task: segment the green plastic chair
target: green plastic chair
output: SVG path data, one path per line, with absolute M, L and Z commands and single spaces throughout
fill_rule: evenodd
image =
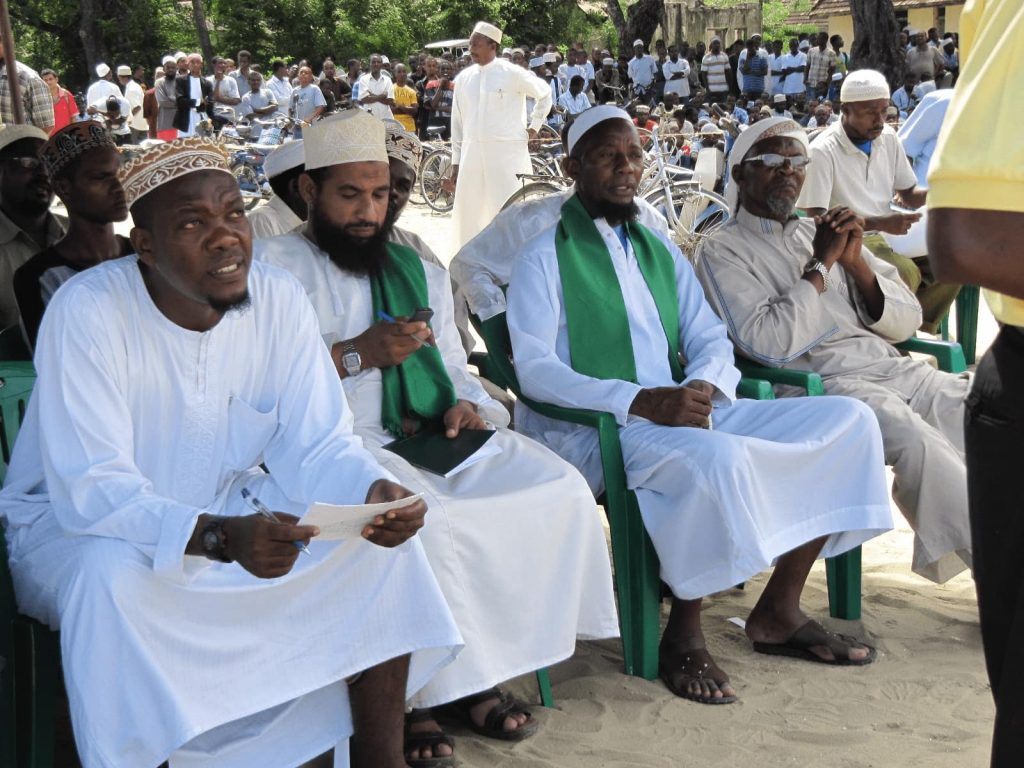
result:
M 0 765 L 50 768 L 54 761 L 54 728 L 56 691 L 60 669 L 59 652 L 59 635 L 40 623 L 18 613 L 9 567 L 5 539 L 0 535 L 0 654 L 5 660 L 0 676 Z M 0 362 L 0 480 L 4 478 L 18 431 L 21 425 L 36 376 L 31 362 Z
M 862 550 L 859 546 L 837 557 L 826 559 L 826 566 L 830 611 L 832 617 L 850 620 L 860 620 L 862 613 Z M 802 388 L 808 396 L 823 396 L 825 391 L 819 374 L 792 369 L 770 368 L 745 360 L 738 360 L 737 364 L 745 376 L 755 376 L 776 384 L 785 384 Z M 929 355 L 935 358 L 940 369 L 947 372 L 958 373 L 965 371 L 967 367 L 963 350 L 959 344 L 955 342 L 922 339 L 915 337 L 894 346 L 903 351 Z
M 652 680 L 658 674 L 658 647 L 660 639 L 660 606 L 662 594 L 658 558 L 643 523 L 635 494 L 627 488 L 624 464 L 617 424 L 613 415 L 605 412 L 564 408 L 535 401 L 522 395 L 512 362 L 511 345 L 505 314 L 483 321 L 471 316 L 489 351 L 486 356 L 474 355 L 473 360 L 484 376 L 496 384 L 514 393 L 516 397 L 533 410 L 551 418 L 597 429 L 605 484 L 604 503 L 611 531 L 613 561 L 626 674 Z M 743 378 L 738 389 L 740 396 L 756 399 L 775 399 L 768 381 Z
M 972 364 L 976 362 L 977 333 L 978 319 L 980 308 L 980 290 L 978 286 L 965 285 L 961 289 L 956 299 L 956 341 L 961 345 L 966 364 Z

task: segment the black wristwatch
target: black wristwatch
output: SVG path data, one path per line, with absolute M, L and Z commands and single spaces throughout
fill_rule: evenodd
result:
M 218 517 L 213 519 L 204 526 L 200 534 L 200 546 L 204 556 L 211 560 L 228 563 L 233 561 L 226 553 L 227 537 L 224 527 L 224 518 Z

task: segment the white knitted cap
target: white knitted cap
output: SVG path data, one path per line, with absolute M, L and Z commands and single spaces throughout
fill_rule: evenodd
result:
M 891 97 L 888 83 L 884 75 L 879 71 L 867 69 L 861 69 L 849 73 L 843 82 L 840 94 L 842 103 L 860 102 L 883 99 L 887 100 Z

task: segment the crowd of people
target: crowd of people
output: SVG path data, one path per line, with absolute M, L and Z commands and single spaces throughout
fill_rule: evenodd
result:
M 208 66 L 199 53 L 168 53 L 151 74 L 143 64 L 95 65 L 96 80 L 76 96 L 61 86 L 59 74 L 50 68 L 36 72 L 18 63 L 28 122 L 50 133 L 77 119 L 93 118 L 107 123 L 119 144 L 213 132 L 226 123 L 288 117 L 304 124 L 356 102 L 381 119 L 394 119 L 419 136 L 449 139 L 455 79 L 473 62 L 469 52 L 453 49 L 436 56 L 425 53 L 409 55 L 405 61 L 375 53 L 366 61 L 347 59 L 342 74 L 334 60 L 255 63 L 250 52 L 242 49 L 232 57 L 214 57 Z M 668 45 L 656 39 L 651 53 L 639 38 L 629 54 L 577 43 L 564 50 L 553 44 L 500 49 L 500 57 L 545 79 L 551 90 L 551 105 L 545 121 L 557 130 L 590 106 L 614 102 L 625 105 L 638 120 L 672 114 L 681 128 L 687 122 L 698 131 L 705 121 L 719 122 L 708 105 L 726 106 L 729 117 L 744 125 L 777 114 L 796 117 L 805 127 L 838 120 L 840 88 L 851 63 L 841 35 L 801 33 L 789 39 L 765 40 L 758 33 L 725 46 L 718 36 L 707 43 Z M 953 86 L 959 73 L 958 38 L 952 33 L 940 38 L 937 28 L 919 32 L 905 26 L 899 44 L 906 49 L 907 80 L 891 94 L 897 118 L 906 119 L 927 92 Z M 5 73 L 0 73 L 0 117 L 8 122 L 12 119 Z M 254 123 L 253 139 L 260 135 L 260 124 Z
M 922 330 L 934 332 L 960 287 L 937 278 L 969 279 L 1012 294 L 994 305 L 1010 329 L 1023 324 L 1020 279 L 1011 268 L 964 267 L 951 257 L 903 256 L 891 244 L 921 220 L 937 140 L 941 156 L 931 180 L 962 179 L 941 149 L 944 115 L 963 115 L 956 38 L 906 31 L 907 65 L 918 79 L 894 94 L 880 71 L 851 68 L 842 38 L 824 33 L 784 41 L 662 45 L 614 60 L 606 49 L 506 48 L 500 28 L 480 21 L 463 56 L 351 59 L 340 76 L 334 62 L 257 65 L 246 51 L 206 64 L 198 54 L 167 55 L 148 88 L 143 69 L 100 64 L 83 100 L 73 98 L 53 71 L 18 68 L 28 124 L 11 125 L 8 83 L 0 77 L 0 324 L 23 331 L 39 375 L 0 495 L 0 508 L 20 610 L 62 632 L 63 666 L 79 757 L 85 766 L 296 765 L 348 740 L 355 768 L 438 768 L 455 764 L 455 740 L 439 724 L 440 707 L 483 737 L 516 742 L 537 733 L 539 719 L 500 685 L 511 678 L 571 657 L 577 640 L 619 635 L 607 547 L 594 499 L 605 489 L 596 430 L 550 418 L 469 371 L 469 316 L 506 328 L 521 392 L 535 402 L 613 414 L 628 478 L 672 599 L 659 650 L 659 677 L 674 695 L 702 704 L 732 704 L 740 694 L 709 648 L 701 627 L 702 600 L 775 566 L 744 627 L 754 652 L 828 665 L 866 666 L 878 656 L 866 641 L 830 631 L 800 608 L 812 562 L 846 552 L 893 527 L 885 465 L 896 475 L 891 497 L 916 533 L 911 569 L 938 584 L 973 567 L 1000 721 L 995 754 L 1011 765 L 1021 740 L 1014 665 L 1016 593 L 999 580 L 1000 561 L 979 562 L 979 508 L 968 490 L 964 419 L 972 410 L 970 374 L 943 373 L 892 346 Z M 660 213 L 636 196 L 646 157 L 640 134 L 657 109 L 698 133 L 702 147 L 721 147 L 730 220 L 694 254 L 682 254 Z M 428 138 L 451 137 L 455 198 L 451 271 L 418 235 L 399 226 Z M 248 215 L 216 131 L 251 117 L 294 120 L 294 137 L 266 157 L 274 200 Z M 543 124 L 560 127 L 570 188 L 502 210 Z M 739 400 L 737 357 L 819 373 L 829 397 Z M 486 430 L 488 450 L 477 462 L 431 471 L 399 454 L 394 442 L 427 437 L 434 459 Z M 356 505 L 357 538 L 302 522 L 315 503 Z M 1020 180 L 1008 179 L 994 208 L 1019 214 Z M 970 197 L 940 184 L 943 206 L 971 211 Z M 891 109 L 910 113 L 906 143 L 889 123 Z M 122 164 L 119 145 L 159 139 Z M 1024 33 L 1008 16 L 985 34 Z M 113 224 L 132 217 L 130 238 L 117 236 Z M 994 2 L 976 12 L 997 15 L 1011 4 Z M 910 104 L 922 82 L 939 86 Z

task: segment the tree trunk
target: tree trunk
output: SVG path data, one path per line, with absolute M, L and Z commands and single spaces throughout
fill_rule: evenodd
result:
M 203 5 L 203 0 L 192 0 L 193 13 L 197 34 L 204 59 L 208 63 L 212 61 L 214 53 L 206 21 Z
M 625 17 L 618 0 L 607 0 L 606 6 L 612 22 L 619 34 L 619 52 L 630 56 L 632 49 L 632 41 L 640 38 L 648 47 L 655 32 L 664 19 L 664 6 L 665 0 L 640 0 L 629 6 Z
M 851 51 L 851 68 L 861 69 L 866 68 L 878 70 L 885 74 L 892 90 L 902 85 L 906 62 L 905 51 L 901 49 L 898 42 L 900 30 L 896 20 L 892 0 L 852 0 L 851 4 L 854 26 L 854 39 Z
M 94 70 L 96 65 L 101 62 L 105 62 L 109 57 L 103 34 L 98 21 L 102 14 L 98 14 L 95 0 L 80 0 L 78 33 L 80 44 L 84 53 L 87 67 L 87 75 L 86 82 L 92 81 L 95 76 Z

